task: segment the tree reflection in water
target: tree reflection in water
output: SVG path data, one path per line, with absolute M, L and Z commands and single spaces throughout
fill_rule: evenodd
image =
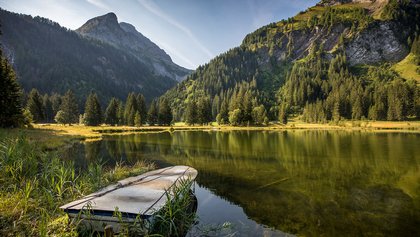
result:
M 87 162 L 102 158 L 109 166 L 121 161 L 132 163 L 138 160 L 150 160 L 161 166 L 176 164 L 184 164 L 196 168 L 199 172 L 197 182 L 222 198 L 242 207 L 248 217 L 259 223 L 285 232 L 303 235 L 324 235 L 328 236 L 347 235 L 396 235 L 409 236 L 420 235 L 420 156 L 418 152 L 420 134 L 406 133 L 381 133 L 353 131 L 318 131 L 295 130 L 279 132 L 259 131 L 182 131 L 105 137 L 103 141 L 87 143 L 82 151 L 85 159 L 81 159 L 77 162 Z

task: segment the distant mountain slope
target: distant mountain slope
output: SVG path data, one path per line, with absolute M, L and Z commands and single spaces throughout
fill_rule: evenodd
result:
M 130 91 L 143 93 L 148 101 L 162 94 L 177 83 L 174 76 L 168 75 L 156 74 L 154 69 L 150 64 L 143 61 L 124 50 L 115 47 L 107 43 L 85 37 L 73 31 L 62 27 L 56 23 L 44 18 L 12 13 L 4 10 L 0 10 L 1 35 L 0 40 L 2 48 L 17 72 L 19 81 L 27 92 L 32 88 L 37 88 L 43 93 L 57 92 L 62 93 L 69 89 L 73 90 L 82 101 L 91 90 L 95 90 L 103 102 L 107 102 L 109 98 L 113 96 L 124 100 Z
M 265 26 L 246 36 L 240 46 L 220 55 L 198 69 L 185 80 L 163 96 L 173 102 L 173 108 L 176 120 L 185 120 L 185 114 L 188 103 L 204 96 L 212 101 L 213 120 L 221 112 L 224 100 L 229 102 L 229 112 L 238 109 L 238 113 L 245 123 L 251 118 L 252 108 L 261 104 L 266 108 L 270 119 L 277 119 L 281 107 L 286 107 L 288 112 L 297 115 L 324 114 L 313 120 L 320 121 L 332 120 L 334 118 L 362 118 L 372 114 L 372 119 L 380 119 L 399 120 L 414 114 L 420 105 L 420 100 L 415 101 L 420 92 L 411 82 L 404 83 L 404 75 L 394 71 L 392 65 L 406 58 L 415 42 L 419 44 L 420 26 L 420 9 L 418 0 L 323 0 L 317 5 L 299 13 L 295 17 Z M 393 105 L 395 101 L 388 103 L 393 97 L 391 88 L 401 81 L 408 89 L 403 93 L 412 95 L 397 109 L 403 111 L 403 116 L 395 116 Z M 381 116 L 374 116 L 377 107 L 381 107 Z M 379 100 L 376 93 L 381 90 L 385 95 Z M 318 113 L 312 110 L 317 102 Z M 420 78 L 420 68 L 415 77 Z M 378 103 L 385 103 L 384 107 Z
M 135 27 L 130 24 L 124 22 L 118 23 L 117 16 L 113 13 L 108 13 L 108 14 L 91 19 L 78 29 L 75 31 L 84 36 L 102 41 L 110 44 L 134 56 L 145 64 L 150 65 L 156 75 L 167 76 L 175 79 L 179 81 L 183 80 L 191 71 L 181 67 L 173 63 L 169 55 L 155 44 L 135 29 Z

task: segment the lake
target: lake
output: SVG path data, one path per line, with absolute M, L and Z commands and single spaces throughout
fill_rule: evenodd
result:
M 190 232 L 191 236 L 201 233 L 222 236 L 285 236 L 289 235 L 320 236 L 359 236 L 363 235 L 388 236 L 420 236 L 420 134 L 388 132 L 291 130 L 285 131 L 184 131 L 107 136 L 101 141 L 89 142 L 74 150 L 67 153 L 70 158 L 78 154 L 76 163 L 81 166 L 100 159 L 110 165 L 120 162 L 133 163 L 139 160 L 153 161 L 158 167 L 180 164 L 192 166 L 199 172 L 195 187 L 198 200 L 198 223 Z

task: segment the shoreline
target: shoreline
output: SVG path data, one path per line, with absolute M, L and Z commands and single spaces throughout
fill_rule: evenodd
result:
M 402 121 L 398 122 L 382 121 L 343 121 L 336 124 L 319 124 L 305 123 L 298 121 L 293 121 L 285 125 L 275 124 L 271 124 L 267 126 L 239 126 L 219 125 L 215 124 L 200 126 L 202 125 L 186 125 L 183 123 L 177 123 L 172 126 L 144 126 L 140 127 L 122 126 L 108 126 L 104 125 L 98 126 L 70 125 L 48 124 L 34 124 L 34 128 L 22 130 L 30 130 L 35 132 L 42 131 L 62 137 L 70 137 L 88 142 L 96 140 L 101 140 L 103 136 L 114 135 L 125 135 L 139 133 L 146 133 L 182 131 L 276 131 L 299 130 L 330 130 L 355 131 L 378 132 L 395 132 L 420 133 L 420 121 Z

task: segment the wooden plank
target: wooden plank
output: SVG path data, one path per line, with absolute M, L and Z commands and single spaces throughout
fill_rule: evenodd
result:
M 135 177 L 131 177 L 120 181 L 117 184 L 111 185 L 97 192 L 91 194 L 81 199 L 59 207 L 65 210 L 64 211 L 73 213 L 85 209 L 89 206 L 89 210 L 96 212 L 114 212 L 117 208 L 122 213 L 134 214 L 135 215 L 140 214 L 144 216 L 150 216 L 163 207 L 168 200 L 164 192 L 183 179 L 195 179 L 197 175 L 197 170 L 187 166 L 173 166 L 171 167 L 155 170 Z

